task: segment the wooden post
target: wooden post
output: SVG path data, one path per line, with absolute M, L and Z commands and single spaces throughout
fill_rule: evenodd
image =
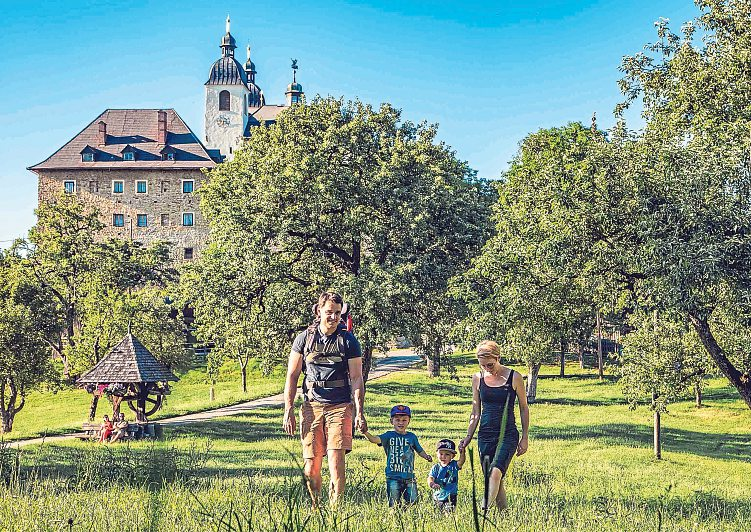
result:
M 597 317 L 597 341 L 598 363 L 598 371 L 599 379 L 602 380 L 604 379 L 602 343 L 602 317 L 600 312 L 598 310 Z
M 563 377 L 565 376 L 565 355 L 566 341 L 562 336 L 560 339 L 560 376 Z
M 89 419 L 90 423 L 95 421 L 97 407 L 98 405 L 99 396 L 95 394 L 92 395 L 92 398 L 89 413 Z M 97 391 L 99 390 L 95 390 L 95 392 Z
M 655 408 L 654 413 L 654 421 L 653 425 L 654 431 L 653 436 L 654 450 L 654 454 L 656 459 L 661 459 L 661 424 L 660 413 L 656 406 L 656 393 L 653 393 L 653 408 Z

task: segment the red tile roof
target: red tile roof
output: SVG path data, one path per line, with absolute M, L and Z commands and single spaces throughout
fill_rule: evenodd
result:
M 161 151 L 165 146 L 158 143 L 158 117 L 159 109 L 107 109 L 72 139 L 44 161 L 28 168 L 31 171 L 53 169 L 164 169 L 212 168 L 216 164 L 211 158 L 207 150 L 174 109 L 165 109 L 167 121 L 167 145 L 175 149 L 175 160 L 162 160 Z M 136 149 L 135 161 L 123 161 L 122 151 L 128 144 Z M 87 146 L 92 147 L 95 153 L 94 162 L 83 162 L 81 153 Z M 99 145 L 99 121 L 106 123 L 106 145 Z

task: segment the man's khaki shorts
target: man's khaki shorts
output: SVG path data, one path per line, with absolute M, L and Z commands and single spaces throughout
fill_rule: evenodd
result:
M 301 438 L 303 449 L 303 459 L 326 456 L 327 450 L 341 450 L 350 451 L 352 447 L 353 407 L 352 403 L 325 404 L 313 401 L 303 401 L 300 412 L 301 422 Z

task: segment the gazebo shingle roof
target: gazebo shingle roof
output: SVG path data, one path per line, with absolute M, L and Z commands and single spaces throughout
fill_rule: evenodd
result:
M 130 333 L 118 344 L 97 364 L 76 381 L 80 384 L 95 383 L 109 383 L 113 382 L 128 383 L 175 381 L 179 380 L 165 365 L 158 361 L 138 339 Z

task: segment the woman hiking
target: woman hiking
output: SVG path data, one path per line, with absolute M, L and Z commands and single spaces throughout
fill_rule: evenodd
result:
M 480 343 L 477 348 L 477 357 L 481 370 L 472 376 L 473 400 L 467 435 L 459 444 L 460 451 L 468 446 L 479 424 L 478 439 L 478 449 L 486 480 L 486 489 L 483 510 L 487 510 L 493 500 L 500 511 L 507 507 L 507 500 L 503 482 L 514 454 L 520 456 L 528 450 L 529 411 L 522 375 L 500 363 L 500 348 L 496 342 L 487 340 Z M 521 438 L 514 419 L 514 403 L 518 399 L 522 431 Z

